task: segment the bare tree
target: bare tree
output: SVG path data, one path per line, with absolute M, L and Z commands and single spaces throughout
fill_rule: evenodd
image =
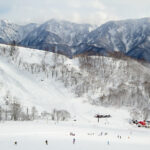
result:
M 11 105 L 11 111 L 10 109 L 11 113 L 11 120 L 17 121 L 17 119 L 18 121 L 21 113 L 21 106 L 18 102 L 14 101 Z
M 31 112 L 31 119 L 34 120 L 37 118 L 38 111 L 37 111 L 36 107 L 32 107 Z
M 29 113 L 29 108 L 27 106 L 26 111 L 25 120 L 30 120 Z
M 145 107 L 142 112 L 143 114 L 143 120 L 147 120 L 150 114 L 150 109 L 147 107 Z
M 0 105 L 0 122 L 2 119 L 2 107 Z
M 17 42 L 13 41 L 10 46 L 10 56 L 13 56 L 15 54 L 16 48 L 16 43 Z
M 64 110 L 58 110 L 54 109 L 51 115 L 52 116 L 52 120 L 59 121 L 64 121 L 70 118 L 70 113 L 68 111 Z
M 140 119 L 141 113 L 138 109 L 135 108 L 130 111 L 130 115 L 132 118 L 132 120 L 136 120 Z

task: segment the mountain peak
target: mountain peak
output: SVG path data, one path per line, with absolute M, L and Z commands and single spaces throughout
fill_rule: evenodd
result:
M 12 23 L 8 20 L 4 19 L 5 20 L 0 20 L 0 23 L 3 24 L 8 24 Z
M 79 24 L 57 19 L 52 19 L 40 25 L 34 24 L 29 24 L 24 26 L 20 26 L 15 24 L 13 24 L 6 20 L 0 20 L 0 43 L 10 43 L 12 40 L 19 41 L 21 45 L 34 48 L 46 49 L 50 49 L 55 46 L 61 50 L 62 53 L 66 48 L 65 54 L 67 54 L 66 50 L 67 51 L 74 51 L 73 53 L 78 54 L 87 52 L 87 50 L 94 55 L 99 54 L 105 55 L 109 52 L 112 52 L 116 51 L 121 52 L 127 55 L 137 59 L 142 59 L 150 61 L 150 46 L 149 42 L 150 36 L 150 18 L 144 18 L 140 19 L 132 19 L 116 21 L 110 21 L 96 28 L 91 25 L 87 24 Z

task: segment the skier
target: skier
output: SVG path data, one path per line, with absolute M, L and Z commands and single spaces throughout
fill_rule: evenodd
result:
M 75 138 L 73 138 L 73 144 L 75 144 Z
M 101 132 L 101 137 L 103 134 L 103 132 Z
M 109 143 L 111 142 L 107 141 L 107 145 L 111 144 Z
M 48 145 L 48 141 L 47 140 L 45 141 L 46 145 Z
M 14 144 L 17 145 L 17 141 L 15 141 Z
M 109 134 L 107 133 L 106 131 L 105 136 Z

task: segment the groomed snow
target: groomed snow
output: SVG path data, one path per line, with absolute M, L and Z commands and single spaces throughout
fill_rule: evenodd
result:
M 49 78 L 43 78 L 45 77 L 41 72 L 37 74 L 33 74 L 29 71 L 17 66 L 18 60 L 17 60 L 16 64 L 12 62 L 6 57 L 0 56 L 0 100 L 2 100 L 8 91 L 11 93 L 12 97 L 17 96 L 18 101 L 24 106 L 36 106 L 39 112 L 44 110 L 51 112 L 54 108 L 67 110 L 71 115 L 70 120 L 65 122 L 55 122 L 48 120 L 43 121 L 23 122 L 0 122 L 0 150 L 51 150 L 101 150 L 149 150 L 150 146 L 149 140 L 150 138 L 150 129 L 140 128 L 129 124 L 130 115 L 128 110 L 124 108 L 114 108 L 108 107 L 108 108 L 92 105 L 88 102 L 86 98 L 82 97 L 78 98 L 68 89 L 64 87 L 63 83 L 50 76 Z M 23 48 L 19 48 L 19 54 L 18 59 L 21 58 L 21 61 L 30 65 L 31 63 L 40 64 L 45 53 L 45 52 L 29 49 Z M 106 119 L 100 119 L 99 125 L 94 117 L 97 113 L 106 115 L 110 115 L 113 117 Z M 71 62 L 69 59 L 64 62 L 67 66 L 67 63 L 70 70 L 69 65 L 73 67 L 77 72 L 79 69 L 76 61 Z M 48 54 L 45 60 L 47 64 L 52 64 L 52 55 Z M 70 131 L 76 134 L 75 138 L 76 140 L 75 144 L 71 143 L 74 137 L 69 135 Z M 45 144 L 45 140 L 48 140 L 48 145 Z M 16 140 L 18 143 L 16 146 L 14 143 Z M 120 139 L 116 136 L 121 136 L 121 139 Z M 104 135 L 104 133 L 108 133 L 108 135 Z M 146 73 L 150 70 L 145 70 Z M 0 46 L 4 47 L 4 45 L 0 45 Z M 144 68 L 140 69 L 144 71 Z M 76 122 L 72 121 L 76 119 Z
M 101 127 L 101 123 L 95 123 L 97 122 L 89 123 L 67 122 L 59 122 L 59 123 L 47 121 L 36 121 L 34 122 L 6 122 L 0 124 L 0 146 L 2 150 L 50 150 L 48 149 L 57 150 L 100 150 L 98 149 L 107 150 L 149 150 L 150 145 L 149 141 L 150 135 L 150 130 L 146 129 L 142 129 L 136 128 L 131 127 L 123 129 L 118 126 L 111 128 L 110 126 L 104 125 L 106 127 Z M 75 133 L 75 136 L 70 136 L 70 132 Z M 73 145 L 73 137 L 77 141 Z M 46 145 L 45 140 L 48 140 L 48 145 Z M 121 139 L 118 138 L 118 135 L 121 136 Z M 14 144 L 15 141 L 17 141 L 17 145 Z M 101 132 L 103 133 L 101 136 Z M 103 134 L 107 133 L 107 135 Z

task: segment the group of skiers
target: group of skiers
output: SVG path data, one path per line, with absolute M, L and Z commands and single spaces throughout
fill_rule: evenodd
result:
M 14 145 L 17 145 L 19 143 L 16 141 L 15 140 Z M 48 140 L 45 140 L 45 144 L 48 145 Z
M 73 136 L 74 137 L 72 142 L 73 142 L 74 145 L 76 140 L 75 137 L 75 133 L 71 132 L 70 131 L 70 136 Z
M 74 137 L 72 142 L 74 143 L 72 144 L 75 144 L 76 140 Z M 19 143 L 16 141 L 15 140 L 14 145 L 17 145 Z M 48 140 L 45 140 L 45 144 L 48 145 Z
M 70 132 L 70 136 L 73 136 L 72 143 L 75 144 L 76 143 L 75 134 L 75 133 Z M 99 135 L 100 136 L 105 135 L 103 136 L 107 136 L 109 134 L 106 132 L 103 133 L 102 131 Z M 119 139 L 123 138 L 119 135 L 117 135 L 117 138 Z M 15 140 L 14 145 L 17 145 L 19 143 L 16 141 Z M 48 140 L 45 140 L 45 144 L 48 145 Z M 110 145 L 110 141 L 108 139 L 107 144 L 108 145 Z M 94 135 L 94 133 L 90 134 L 89 132 L 88 135 Z M 129 135 L 128 138 L 129 139 L 130 139 Z

